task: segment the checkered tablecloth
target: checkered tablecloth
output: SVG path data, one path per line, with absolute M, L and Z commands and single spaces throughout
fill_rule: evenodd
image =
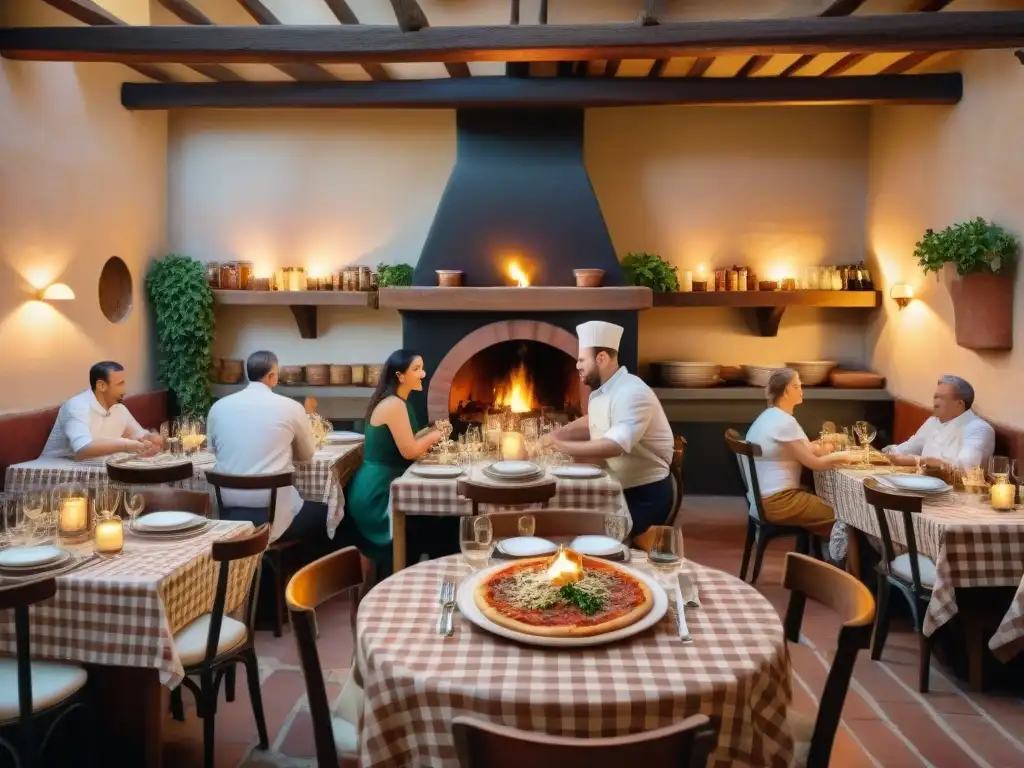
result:
M 687 609 L 687 623 L 695 643 L 682 645 L 671 613 L 656 626 L 632 638 L 604 646 L 558 649 L 520 645 L 475 627 L 456 613 L 452 638 L 436 635 L 438 586 L 445 577 L 463 580 L 470 572 L 458 555 L 417 564 L 378 584 L 361 602 L 357 622 L 357 652 L 365 689 L 359 760 L 361 766 L 457 766 L 450 728 L 454 717 L 466 715 L 533 732 L 580 737 L 613 737 L 664 727 L 699 712 L 710 716 L 719 726 L 719 740 L 709 765 L 720 767 L 744 765 L 787 766 L 794 746 L 786 717 L 791 698 L 790 663 L 780 619 L 768 599 L 730 575 L 687 562 L 696 578 L 703 607 Z
M 123 554 L 113 559 L 94 559 L 76 570 L 56 577 L 57 591 L 53 598 L 30 609 L 31 646 L 33 657 L 76 661 L 82 663 L 158 669 L 161 682 L 172 688 L 180 684 L 184 671 L 173 642 L 173 635 L 204 613 L 213 610 L 218 565 L 211 560 L 210 551 L 213 542 L 238 536 L 253 530 L 251 522 L 216 521 L 208 530 L 193 538 L 169 542 L 154 542 L 126 533 Z M 226 611 L 235 611 L 242 603 L 259 557 L 252 557 L 231 564 Z M 16 653 L 13 611 L 0 615 L 0 654 Z M 88 552 L 90 544 L 67 549 Z
M 997 630 L 989 641 L 989 647 L 995 656 L 1004 662 L 1008 661 L 1024 649 L 1024 578 L 1022 579 L 1012 602 L 1001 622 Z
M 294 463 L 295 485 L 303 499 L 328 504 L 328 528 L 332 535 L 344 512 L 344 497 L 336 480 L 338 466 L 357 456 L 361 457 L 362 442 L 344 445 L 329 445 L 318 450 L 311 461 Z M 77 462 L 69 459 L 42 458 L 8 467 L 5 480 L 5 490 L 15 492 L 31 488 L 52 487 L 62 483 L 73 482 L 91 485 L 106 479 L 106 461 L 117 457 Z M 193 459 L 193 478 L 173 485 L 191 490 L 207 493 L 213 492 L 205 478 L 206 471 L 215 467 L 215 457 L 210 452 L 198 452 Z
M 463 516 L 472 514 L 472 503 L 457 494 L 457 479 L 440 479 L 426 478 L 416 475 L 411 466 L 403 476 L 393 482 L 391 488 L 391 508 L 407 515 L 438 516 Z M 617 511 L 627 509 L 621 485 L 609 475 L 603 473 L 602 477 L 587 479 L 570 479 L 556 478 L 556 493 L 547 506 L 556 509 L 576 509 Z M 498 487 L 509 486 L 486 476 L 483 471 L 489 462 L 479 462 L 472 467 L 470 476 L 474 483 Z M 480 512 L 494 511 L 493 505 L 480 505 Z M 545 475 L 544 482 L 551 479 L 551 475 Z M 514 485 L 530 485 L 526 482 Z
M 929 636 L 958 613 L 955 588 L 1018 586 L 1024 573 L 1024 511 L 998 512 L 992 509 L 986 497 L 954 492 L 937 499 L 925 499 L 921 514 L 914 516 L 914 529 L 919 552 L 935 561 L 937 575 L 924 623 L 924 633 Z M 877 538 L 880 534 L 873 509 L 868 506 L 863 495 L 863 479 L 886 470 L 833 470 L 814 474 L 817 493 L 832 506 L 838 520 Z M 894 542 L 905 545 L 906 538 L 901 514 L 887 511 L 887 518 Z

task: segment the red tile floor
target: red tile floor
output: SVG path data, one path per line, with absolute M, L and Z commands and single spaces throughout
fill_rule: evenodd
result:
M 907 623 L 894 620 L 882 662 L 872 662 L 866 652 L 862 653 L 849 691 L 831 765 L 843 768 L 925 766 L 943 768 L 1024 766 L 1024 698 L 1007 691 L 972 694 L 936 661 L 931 668 L 931 692 L 923 696 L 916 691 L 917 643 Z M 266 753 L 255 749 L 256 735 L 244 680 L 240 674 L 236 701 L 219 705 L 216 744 L 217 766 L 224 768 L 267 766 L 314 766 L 312 730 L 293 638 L 289 630 L 281 639 L 261 631 L 257 645 L 271 748 Z M 737 573 L 745 528 L 744 509 L 738 499 L 696 497 L 687 499 L 681 515 L 687 554 L 703 564 Z M 793 649 L 795 707 L 806 711 L 813 706 L 824 683 L 830 652 L 834 645 L 839 624 L 828 611 L 812 604 L 805 615 L 803 643 Z M 336 698 L 351 660 L 352 644 L 347 604 L 335 604 L 318 614 L 321 659 L 331 682 L 330 698 Z M 165 765 L 201 765 L 201 725 L 186 693 L 186 723 L 168 721 L 165 733 Z M 771 544 L 757 587 L 784 613 L 788 594 L 779 586 L 786 541 Z

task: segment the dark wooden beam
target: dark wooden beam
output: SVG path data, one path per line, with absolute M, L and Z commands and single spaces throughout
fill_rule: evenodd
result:
M 836 18 L 850 15 L 858 10 L 865 0 L 833 0 L 833 2 L 817 15 L 824 18 Z M 800 56 L 780 73 L 780 76 L 789 76 L 800 71 L 812 62 L 815 56 L 805 54 Z
M 886 66 L 879 74 L 888 75 L 903 74 L 939 54 L 932 52 L 927 53 L 912 53 Z
M 507 62 L 505 66 L 506 75 L 512 77 L 529 77 L 530 71 L 530 64 L 527 62 Z M 520 0 L 511 0 L 510 15 L 510 25 L 519 25 L 520 21 Z
M 341 25 L 359 25 L 360 23 L 357 17 L 345 0 L 324 0 Z M 391 79 L 387 70 L 380 63 L 362 63 L 361 67 L 369 76 L 371 80 L 382 81 Z
M 715 57 L 698 57 L 690 67 L 685 77 L 688 78 L 701 78 L 713 62 Z
M 660 24 L 661 0 L 645 0 L 645 5 L 641 12 L 638 14 L 637 23 L 642 26 L 655 26 Z M 666 58 L 659 58 L 653 62 L 647 76 L 652 79 L 661 77 L 666 69 L 670 59 Z
M 399 27 L 404 32 L 419 32 L 430 27 L 429 22 L 417 0 L 391 0 L 391 4 L 394 10 Z M 467 64 L 463 62 L 450 62 L 445 64 L 450 77 L 456 78 L 471 77 L 471 72 Z
M 189 24 L 208 25 L 213 25 L 214 22 L 188 0 L 158 0 L 160 4 L 182 21 Z M 233 76 L 229 78 L 213 78 L 222 80 L 226 79 L 234 81 L 245 81 L 245 78 L 230 70 L 225 67 L 221 67 Z
M 122 104 L 129 109 L 312 107 L 316 108 L 407 108 L 514 107 L 521 108 L 635 106 L 658 105 L 779 104 L 955 104 L 962 96 L 962 79 L 959 73 L 949 74 L 826 78 L 690 79 L 681 78 L 633 79 L 472 77 L 456 79 L 400 80 L 378 83 L 356 82 L 316 83 L 180 83 L 167 85 L 127 83 L 122 86 Z
M 32 60 L 207 63 L 380 62 L 410 62 L 531 61 L 656 58 L 734 54 L 935 51 L 1017 48 L 1024 45 L 1024 11 L 982 11 L 940 13 L 677 23 L 650 26 L 626 25 L 530 25 L 486 27 L 430 27 L 409 35 L 396 27 L 348 26 L 270 26 L 38 27 L 0 29 L 0 49 L 7 58 Z
M 315 63 L 305 62 L 296 63 L 282 62 L 275 65 L 279 70 L 298 81 L 330 82 L 339 80 L 334 74 Z M 281 26 L 280 19 L 260 0 L 237 0 L 248 13 L 259 25 L 274 26 Z

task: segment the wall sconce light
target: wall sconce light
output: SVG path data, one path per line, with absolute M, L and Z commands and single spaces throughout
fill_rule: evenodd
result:
M 73 300 L 76 298 L 74 292 L 67 284 L 61 283 L 53 283 L 40 292 L 38 298 L 43 301 L 60 301 Z
M 892 286 L 890 290 L 890 297 L 896 302 L 899 308 L 901 312 L 914 297 L 913 290 L 911 286 L 907 284 L 900 283 Z

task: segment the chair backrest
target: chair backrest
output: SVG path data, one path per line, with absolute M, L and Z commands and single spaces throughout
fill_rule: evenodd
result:
M 142 514 L 159 511 L 186 511 L 208 518 L 211 510 L 211 501 L 208 493 L 167 487 L 160 487 L 146 490 L 140 493 L 145 503 Z
M 681 434 L 675 437 L 672 461 L 670 465 L 670 474 L 673 479 L 674 493 L 673 506 L 665 525 L 674 525 L 681 507 L 683 495 L 683 464 L 687 442 Z
M 580 510 L 542 509 L 534 510 L 492 512 L 486 515 L 492 522 L 493 539 L 518 537 L 518 520 L 525 515 L 532 515 L 535 521 L 534 536 L 545 537 L 570 536 L 590 534 L 605 535 L 604 513 Z
M 459 495 L 473 502 L 474 508 L 479 504 L 489 504 L 507 506 L 524 506 L 534 504 L 545 504 L 556 495 L 557 483 L 554 479 L 527 485 L 518 485 L 498 486 L 474 482 L 464 479 L 457 482 L 457 491 Z
M 276 510 L 278 489 L 294 485 L 294 471 L 266 474 L 244 475 L 228 474 L 208 469 L 205 474 L 206 482 L 214 488 L 218 509 L 222 510 L 224 506 L 222 499 L 222 489 L 243 490 L 270 490 L 270 496 L 268 510 L 268 522 L 273 526 Z
M 52 597 L 56 594 L 56 580 L 53 576 L 0 589 L 0 610 L 14 610 L 15 618 L 16 657 L 19 712 L 18 724 L 22 741 L 21 759 L 23 764 L 32 766 L 35 762 L 36 743 L 32 701 L 31 650 L 29 618 L 29 607 Z
M 756 517 L 759 522 L 765 522 L 767 518 L 765 514 L 756 470 L 755 459 L 762 455 L 761 447 L 754 443 L 744 440 L 736 430 L 728 429 L 725 433 L 725 441 L 728 447 L 737 456 L 737 470 L 744 488 L 753 497 L 754 511 Z
M 108 462 L 106 466 L 108 479 L 113 482 L 131 486 L 146 485 L 156 485 L 187 480 L 193 478 L 194 468 L 191 461 L 187 461 L 177 464 L 148 467 L 135 467 L 121 466 L 114 462 Z
M 863 490 L 866 502 L 873 509 L 879 529 L 879 535 L 883 548 L 883 556 L 881 566 L 887 576 L 894 577 L 890 563 L 897 557 L 886 510 L 892 510 L 901 514 L 903 523 L 912 579 L 911 584 L 915 594 L 926 595 L 928 591 L 922 586 L 919 566 L 918 549 L 913 523 L 913 515 L 922 512 L 922 498 L 890 492 L 882 488 L 875 479 L 868 477 L 863 481 Z
M 787 554 L 782 583 L 791 593 L 785 620 L 786 640 L 798 643 L 805 604 L 808 598 L 824 605 L 837 613 L 842 623 L 835 653 L 821 698 L 807 762 L 807 768 L 827 768 L 841 714 L 858 652 L 869 647 L 875 616 L 875 600 L 865 585 L 851 575 L 831 565 L 802 554 L 791 552 Z
M 554 736 L 511 728 L 463 716 L 453 719 L 453 735 L 460 768 L 564 768 L 568 766 L 586 766 L 590 768 L 621 768 L 626 765 L 662 766 L 676 768 L 704 768 L 716 740 L 716 730 L 705 715 L 694 715 L 670 726 L 627 736 L 608 738 L 579 738 Z
M 317 764 L 323 768 L 340 768 L 333 735 L 331 712 L 316 644 L 315 609 L 329 599 L 343 592 L 357 590 L 364 581 L 358 549 L 350 546 L 321 558 L 307 565 L 294 574 L 288 583 L 285 595 L 298 649 L 301 668 L 307 688 L 307 698 L 313 725 Z M 353 598 L 353 610 L 356 602 Z
M 225 611 L 231 563 L 252 557 L 256 558 L 253 568 L 253 572 L 243 605 L 243 612 L 250 640 L 255 630 L 255 620 L 256 596 L 258 592 L 262 558 L 260 556 L 268 547 L 271 528 L 270 524 L 264 524 L 246 536 L 214 542 L 211 547 L 211 558 L 214 562 L 219 563 L 213 609 L 211 613 L 205 654 L 203 664 L 209 664 L 216 656 Z

